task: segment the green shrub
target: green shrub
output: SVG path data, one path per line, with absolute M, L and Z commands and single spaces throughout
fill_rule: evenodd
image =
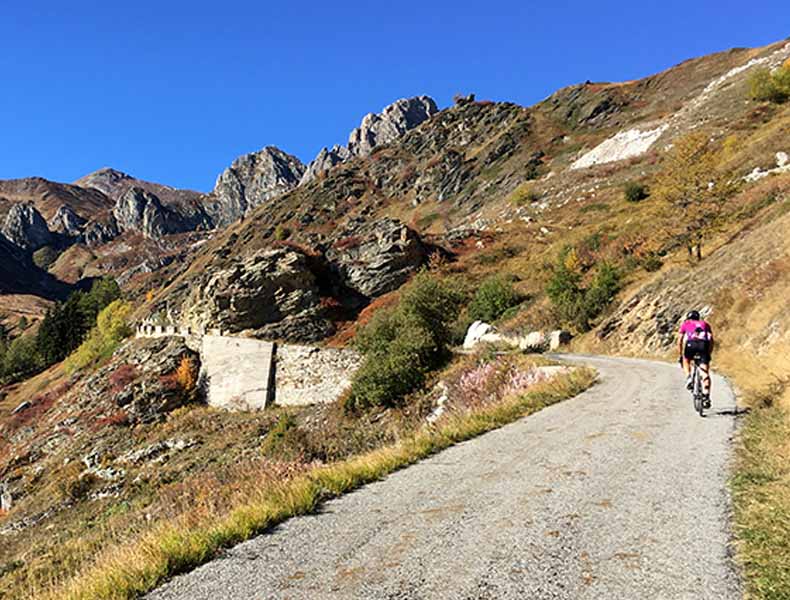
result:
M 303 433 L 298 427 L 295 417 L 289 413 L 285 413 L 280 416 L 275 424 L 267 433 L 263 441 L 261 448 L 261 452 L 266 456 L 288 460 L 294 460 L 299 458 L 303 444 Z
M 516 206 L 520 207 L 535 203 L 540 200 L 540 195 L 528 185 L 522 184 L 511 193 L 509 197 L 509 201 Z
M 32 259 L 36 266 L 44 270 L 48 269 L 57 259 L 59 254 L 55 249 L 50 246 L 44 246 L 33 252 Z
M 768 101 L 776 103 L 782 103 L 790 98 L 790 66 L 783 66 L 772 72 L 766 68 L 756 69 L 749 78 L 749 94 L 752 99 L 760 101 Z
M 426 374 L 444 363 L 449 355 L 449 347 L 454 335 L 453 325 L 457 318 L 464 297 L 455 285 L 423 270 L 403 289 L 399 303 L 394 309 L 377 313 L 368 325 L 359 332 L 355 340 L 355 347 L 366 356 L 363 365 L 355 375 L 344 404 L 348 411 L 376 406 L 394 406 L 400 403 L 406 395 L 422 385 Z
M 644 269 L 648 272 L 655 272 L 659 270 L 663 265 L 662 261 L 658 254 L 651 252 L 644 256 L 641 262 Z
M 649 193 L 647 187 L 643 184 L 631 181 L 626 183 L 623 189 L 625 199 L 629 202 L 638 202 L 648 197 Z
M 580 331 L 588 331 L 591 327 L 591 321 L 601 314 L 614 298 L 621 286 L 621 276 L 617 268 L 605 262 L 598 265 L 592 281 L 587 287 L 583 284 L 582 275 L 569 264 L 570 247 L 561 253 L 553 269 L 552 274 L 546 288 L 546 292 L 552 304 L 555 314 L 560 321 Z
M 132 331 L 128 321 L 132 308 L 131 304 L 122 300 L 116 300 L 101 311 L 98 316 L 96 325 L 91 331 L 85 340 L 74 353 L 69 356 L 65 364 L 67 371 L 71 373 L 91 365 L 95 365 L 109 358 L 123 339 L 131 335 Z
M 36 372 L 41 369 L 43 362 L 42 358 L 38 351 L 35 336 L 31 335 L 19 336 L 11 342 L 4 353 L 3 359 L 2 370 L 3 376 L 12 380 L 16 380 L 27 376 Z
M 281 225 L 277 225 L 274 232 L 274 236 L 276 240 L 283 241 L 287 239 L 291 236 L 291 231 L 288 227 Z
M 499 318 L 509 309 L 520 303 L 521 299 L 515 290 L 512 279 L 506 276 L 500 274 L 489 277 L 482 281 L 468 307 L 468 316 L 472 321 L 479 320 L 491 323 Z

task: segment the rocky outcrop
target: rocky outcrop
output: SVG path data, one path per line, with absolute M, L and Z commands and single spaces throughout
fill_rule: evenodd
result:
M 117 202 L 113 210 L 113 215 L 120 232 L 132 230 L 141 232 L 145 236 L 151 238 L 160 238 L 165 235 L 190 230 L 189 226 L 179 214 L 164 206 L 156 195 L 137 187 L 133 187 L 128 190 Z
M 202 287 L 194 291 L 182 313 L 185 324 L 201 329 L 219 328 L 225 333 L 236 333 L 244 331 L 261 338 L 295 341 L 315 341 L 331 333 L 333 325 L 322 316 L 317 279 L 310 265 L 310 258 L 300 251 L 290 248 L 275 248 L 260 251 L 246 258 L 238 258 L 228 267 L 214 273 Z
M 336 165 L 349 159 L 351 155 L 347 147 L 336 145 L 329 149 L 323 148 L 318 155 L 307 167 L 300 182 L 302 184 L 312 180 L 320 173 L 327 170 Z
M 305 167 L 299 159 L 273 146 L 269 146 L 260 151 L 239 157 L 218 177 L 213 193 L 214 199 L 213 216 L 216 226 L 225 226 L 239 219 L 251 209 L 273 198 L 291 190 L 298 185 L 305 171 Z
M 54 241 L 54 237 L 48 228 L 45 221 L 37 209 L 32 204 L 25 203 L 21 204 L 14 204 L 9 211 L 2 228 L 2 234 L 10 241 L 24 250 L 33 251 Z
M 80 236 L 84 227 L 87 222 L 84 218 L 80 216 L 68 205 L 61 205 L 53 217 L 49 222 L 49 229 L 53 231 L 69 237 L 76 237 Z
M 117 237 L 120 233 L 114 216 L 110 214 L 103 217 L 92 220 L 87 223 L 82 234 L 82 240 L 88 247 L 94 247 L 108 242 Z
M 308 166 L 302 179 L 301 184 L 314 179 L 319 173 L 351 158 L 368 156 L 375 147 L 392 142 L 410 130 L 424 122 L 439 111 L 435 101 L 427 95 L 398 100 L 386 107 L 378 114 L 370 113 L 364 117 L 360 125 L 351 132 L 347 147 L 335 146 L 331 149 L 323 148 L 318 155 Z
M 348 145 L 349 153 L 355 156 L 368 156 L 376 146 L 391 142 L 429 118 L 439 111 L 433 99 L 427 96 L 419 96 L 412 98 L 399 100 L 388 106 L 379 114 L 371 113 L 365 116 L 360 126 L 351 133 Z
M 353 221 L 341 232 L 333 246 L 327 250 L 326 257 L 340 277 L 343 284 L 369 298 L 378 296 L 398 288 L 427 260 L 428 250 L 415 232 L 395 219 L 383 219 L 378 221 L 367 223 L 359 221 Z

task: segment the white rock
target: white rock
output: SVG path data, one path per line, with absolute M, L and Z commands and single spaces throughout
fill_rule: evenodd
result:
M 662 124 L 654 129 L 648 130 L 632 129 L 619 132 L 579 158 L 571 165 L 570 169 L 575 170 L 590 167 L 595 165 L 618 161 L 644 154 L 667 129 L 668 124 Z
M 549 340 L 549 347 L 550 351 L 556 351 L 562 346 L 570 342 L 572 336 L 568 331 L 562 330 L 555 330 L 550 333 Z
M 463 347 L 465 349 L 472 349 L 476 344 L 480 342 L 482 337 L 487 334 L 494 332 L 494 327 L 481 321 L 475 321 L 468 329 L 464 340 Z
M 519 346 L 522 350 L 529 351 L 535 351 L 540 352 L 546 349 L 547 341 L 546 335 L 540 331 L 536 331 L 529 334 L 520 340 Z

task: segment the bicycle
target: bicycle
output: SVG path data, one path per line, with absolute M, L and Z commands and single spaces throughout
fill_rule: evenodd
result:
M 706 398 L 703 385 L 700 366 L 702 358 L 699 354 L 695 354 L 693 358 L 692 373 L 692 385 L 691 392 L 693 400 L 694 410 L 702 417 L 704 417 L 704 406 Z

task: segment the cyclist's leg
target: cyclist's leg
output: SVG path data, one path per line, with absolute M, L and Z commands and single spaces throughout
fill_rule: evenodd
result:
M 687 378 L 691 375 L 691 362 L 689 358 L 684 354 L 682 360 L 682 368 Z
M 700 363 L 700 369 L 702 377 L 702 381 L 703 389 L 706 395 L 710 395 L 712 382 L 710 375 L 710 364 L 709 359 L 706 361 Z

